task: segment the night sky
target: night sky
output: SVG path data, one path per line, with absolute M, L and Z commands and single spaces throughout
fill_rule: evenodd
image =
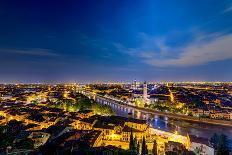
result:
M 63 82 L 132 81 L 136 78 L 139 82 L 145 80 L 152 81 L 232 81 L 232 0 L 81 0 L 50 0 L 43 1 L 31 0 L 0 0 L 0 83 L 7 82 Z

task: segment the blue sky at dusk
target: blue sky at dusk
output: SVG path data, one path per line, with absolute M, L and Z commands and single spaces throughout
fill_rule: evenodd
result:
M 132 81 L 136 78 L 137 80 L 160 81 L 231 81 L 232 77 L 232 0 L 88 0 L 44 1 L 31 0 L 26 1 L 0 0 L 0 7 L 0 82 L 80 82 L 103 81 Z

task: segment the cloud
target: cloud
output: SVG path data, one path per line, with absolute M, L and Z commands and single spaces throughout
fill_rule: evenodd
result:
M 32 49 L 23 49 L 25 50 L 19 49 L 0 49 L 0 53 L 12 54 L 25 55 L 35 56 L 50 57 L 55 57 L 60 55 L 54 52 L 55 51 L 48 49 L 34 48 Z
M 142 52 L 140 55 L 140 57 L 148 59 L 152 58 L 156 55 L 154 53 L 150 52 Z
M 224 11 L 223 9 L 223 13 L 227 13 L 232 11 L 232 6 L 227 7 Z
M 158 59 L 155 57 L 148 59 L 145 60 L 146 63 L 151 65 L 163 67 L 166 66 L 195 66 L 217 61 L 226 60 L 232 59 L 232 50 L 231 52 L 232 46 L 232 35 L 228 33 L 228 35 L 219 36 L 209 41 L 197 41 L 193 43 L 192 43 L 186 47 L 182 48 L 179 49 L 180 53 L 176 58 L 165 59 Z M 204 37 L 208 39 L 208 36 Z
M 169 46 L 165 43 L 165 39 L 160 39 L 148 36 L 146 37 L 145 41 L 143 41 L 142 45 L 136 48 L 127 48 L 121 45 L 122 44 L 117 44 L 116 48 L 131 56 L 139 57 L 145 63 L 153 66 L 162 67 L 181 67 L 194 66 L 206 64 L 212 62 L 232 59 L 232 34 L 229 34 L 218 32 L 215 33 L 208 34 L 200 33 L 196 34 L 194 40 L 184 46 L 180 47 L 175 47 Z M 147 41 L 150 45 L 150 47 L 147 47 Z

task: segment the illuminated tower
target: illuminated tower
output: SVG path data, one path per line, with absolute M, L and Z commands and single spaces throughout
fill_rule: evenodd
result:
M 137 88 L 137 84 L 136 79 L 135 79 L 132 85 L 132 89 L 136 90 Z
M 143 85 L 143 97 L 145 103 L 147 100 L 147 82 L 145 81 Z

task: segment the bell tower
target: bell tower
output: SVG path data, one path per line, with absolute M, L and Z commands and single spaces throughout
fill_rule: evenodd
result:
M 147 82 L 145 81 L 143 85 L 143 96 L 144 102 L 146 102 L 148 98 L 147 97 Z

